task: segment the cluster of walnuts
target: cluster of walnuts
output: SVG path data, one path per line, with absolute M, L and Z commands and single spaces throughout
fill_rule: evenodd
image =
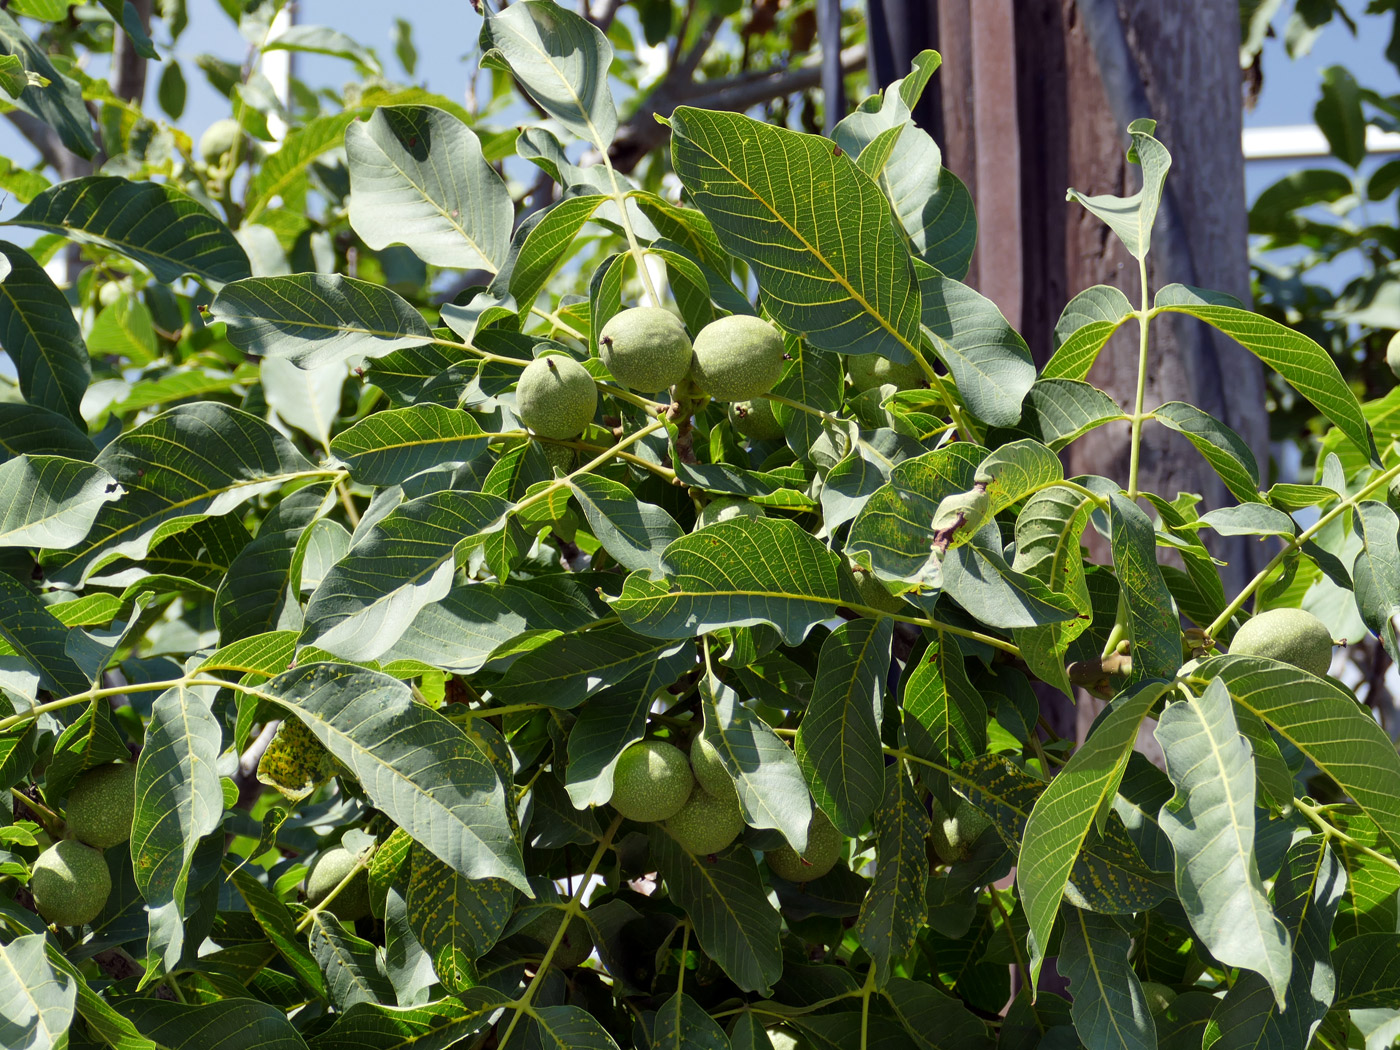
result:
M 82 926 L 94 920 L 102 911 L 111 893 L 111 878 L 102 850 L 129 841 L 134 817 L 136 767 L 129 763 L 101 765 L 84 773 L 68 794 L 64 814 L 66 836 L 50 845 L 34 863 L 29 885 L 38 912 L 49 922 L 63 926 Z
M 714 744 L 700 735 L 692 743 L 689 758 L 672 743 L 652 738 L 631 745 L 620 757 L 616 766 L 611 804 L 623 817 L 640 822 L 664 822 L 668 831 L 684 849 L 701 856 L 721 851 L 736 839 L 745 825 L 736 788 Z M 791 882 L 803 883 L 827 874 L 840 858 L 845 839 L 819 808 L 810 822 L 806 852 L 801 856 L 787 843 L 764 854 L 770 871 Z
M 599 337 L 599 356 L 617 382 L 645 395 L 668 389 L 688 378 L 695 389 L 715 399 L 733 403 L 732 418 L 741 421 L 740 430 L 752 437 L 782 436 L 767 401 L 753 401 L 770 391 L 782 373 L 784 362 L 783 338 L 776 328 L 759 317 L 732 314 L 702 328 L 692 343 L 681 321 L 665 309 L 640 306 L 617 313 L 603 328 Z M 594 379 L 581 364 L 564 354 L 545 354 L 523 369 L 516 391 L 517 412 L 523 423 L 540 436 L 562 441 L 577 437 L 594 418 L 598 394 Z

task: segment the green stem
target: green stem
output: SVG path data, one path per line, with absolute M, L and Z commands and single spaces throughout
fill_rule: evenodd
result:
M 12 786 L 10 790 L 11 794 L 37 815 L 45 826 L 44 830 L 52 837 L 57 837 L 59 829 L 63 827 L 64 821 L 51 809 L 26 795 L 16 787 Z
M 602 453 L 572 473 L 566 478 L 557 480 L 548 487 L 525 499 L 514 508 L 515 514 L 550 497 L 556 492 L 566 487 L 569 479 L 575 476 L 591 472 L 614 457 L 619 451 L 623 451 L 652 433 L 663 428 L 665 424 L 659 419 L 630 435 L 611 448 Z
M 583 896 L 589 888 L 591 880 L 611 846 L 612 841 L 622 822 L 622 816 L 617 815 L 602 838 L 586 870 L 580 879 L 578 887 L 567 903 L 555 934 L 544 954 L 539 967 L 522 995 L 510 1005 L 515 1011 L 509 1024 L 498 1042 L 497 1046 L 506 1046 L 511 1035 L 522 1015 L 530 1013 L 532 1001 L 539 988 L 552 960 L 564 938 L 571 923 L 581 912 Z
M 1140 333 L 1138 371 L 1134 411 L 1131 417 L 1131 433 L 1129 483 L 1127 497 L 1130 501 L 1138 498 L 1138 488 L 1142 426 L 1145 417 L 1144 408 L 1149 348 L 1149 313 L 1150 309 L 1146 257 L 1139 259 L 1139 269 L 1141 289 L 1141 309 L 1137 314 Z
M 1373 492 L 1388 485 L 1390 481 L 1400 476 L 1400 464 L 1379 474 L 1353 495 L 1343 500 L 1335 507 L 1325 513 L 1312 525 L 1286 544 L 1242 590 L 1235 598 L 1205 630 L 1206 636 L 1214 638 L 1217 633 L 1244 604 L 1249 598 L 1273 573 L 1293 551 L 1298 549 L 1338 516 L 1361 502 Z
M 861 1023 L 860 1050 L 868 1050 L 868 1030 L 870 999 L 875 990 L 875 965 L 873 960 L 867 972 L 867 977 L 861 992 L 862 1006 Z
M 586 344 L 588 340 L 586 335 L 566 323 L 554 313 L 536 306 L 531 306 L 530 312 L 549 322 L 556 328 Z
M 120 686 L 96 688 L 31 707 L 28 711 L 0 719 L 0 732 L 3 732 L 40 715 L 99 698 L 139 692 L 160 691 L 179 686 L 212 685 L 220 687 L 228 687 L 230 683 L 217 679 L 179 678 L 147 683 L 131 683 Z
M 659 412 L 669 408 L 668 404 L 653 401 L 616 384 L 595 380 L 595 384 L 600 390 L 609 394 L 615 398 L 632 404 L 641 409 L 649 415 L 655 415 Z
M 651 300 L 651 305 L 659 307 L 663 304 L 653 284 L 646 262 L 646 254 L 637 240 L 627 209 L 628 193 L 623 190 L 609 156 L 608 150 L 604 147 L 600 152 L 605 169 L 613 188 L 612 199 L 616 202 L 621 220 L 621 224 L 642 283 Z
M 1346 843 L 1348 847 L 1372 857 L 1385 864 L 1393 870 L 1400 872 L 1400 863 L 1368 846 L 1328 822 L 1320 809 L 1309 804 L 1298 798 L 1294 798 L 1293 805 L 1328 838 L 1334 838 Z

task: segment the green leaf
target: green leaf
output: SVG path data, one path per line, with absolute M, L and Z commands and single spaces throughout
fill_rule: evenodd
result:
M 300 274 L 250 278 L 222 288 L 210 306 L 211 319 L 228 323 L 228 339 L 241 351 L 262 356 L 284 357 L 307 369 L 360 357 L 379 357 L 396 350 L 432 342 L 432 335 L 420 313 L 397 294 L 381 286 L 338 275 Z
M 67 1035 L 72 1017 L 80 979 L 58 970 L 46 958 L 45 935 L 29 933 L 0 946 L 0 1042 L 12 1050 L 60 1050 L 67 1045 Z
M 1053 332 L 1054 352 L 1041 373 L 1041 380 L 1062 379 L 1081 381 L 1086 379 L 1102 348 L 1120 326 L 1133 317 L 1134 309 L 1124 293 L 1114 286 L 1095 285 L 1075 295 L 1064 308 Z
M 481 493 L 438 491 L 404 502 L 363 532 L 345 557 L 328 572 L 307 603 L 302 643 L 313 643 L 346 659 L 373 660 L 389 650 L 424 607 L 447 596 L 455 571 L 454 551 L 461 542 L 500 526 L 508 504 L 498 498 Z
M 1329 353 L 1306 335 L 1269 318 L 1235 307 L 1210 303 L 1164 303 L 1179 286 L 1169 286 L 1159 291 L 1152 313 L 1174 312 L 1187 314 L 1209 324 L 1238 342 L 1276 372 L 1330 420 L 1373 464 L 1380 465 L 1375 442 L 1361 407 Z
M 389 1006 L 373 1003 L 361 1003 L 338 1015 L 330 1027 L 309 1040 L 310 1050 L 448 1050 L 487 1026 L 493 1017 L 509 1001 L 505 995 L 486 986 L 479 986 L 465 992 L 459 997 L 450 997 L 418 1006 Z
M 281 627 L 300 627 L 299 580 L 306 533 L 310 524 L 326 511 L 333 497 L 329 481 L 306 485 L 279 502 L 261 522 L 257 537 L 247 544 L 230 563 L 215 596 L 214 615 L 221 642 L 227 644 L 238 639 L 273 631 Z
M 1356 508 L 1356 522 L 1363 541 L 1363 549 L 1357 556 L 1353 568 L 1356 604 L 1367 627 L 1379 636 L 1392 660 L 1400 658 L 1400 642 L 1397 638 L 1394 617 L 1400 610 L 1400 548 L 1397 544 L 1397 534 L 1400 530 L 1400 520 L 1388 505 L 1374 500 L 1364 500 Z
M 277 35 L 262 45 L 263 52 L 281 50 L 318 54 L 345 59 L 352 62 L 365 74 L 376 76 L 382 73 L 382 68 L 374 54 L 345 34 L 324 26 L 312 25 L 290 25 L 280 30 Z
M 241 865 L 232 869 L 228 876 L 268 940 L 306 988 L 319 998 L 325 996 L 326 988 L 320 966 L 300 940 L 291 912 L 272 890 L 265 886 Z
M 806 849 L 808 828 L 812 818 L 812 803 L 800 765 L 792 749 L 777 736 L 769 725 L 741 702 L 738 692 L 706 675 L 700 686 L 704 715 L 703 737 L 714 745 L 722 764 L 733 780 L 746 823 L 754 828 L 778 830 L 799 853 Z
M 120 487 L 106 471 L 95 465 L 56 456 L 24 455 L 0 464 L 0 547 L 36 547 L 65 548 L 74 546 L 86 536 L 102 506 L 122 495 Z
M 1339 944 L 1333 953 L 1332 960 L 1335 967 L 1335 1007 L 1355 1010 L 1380 1008 L 1390 1010 L 1400 1009 L 1400 934 L 1392 932 L 1376 932 L 1359 935 Z
M 796 752 L 818 804 L 828 812 L 837 828 L 847 835 L 856 835 L 887 795 L 884 758 L 880 736 L 885 686 L 891 659 L 893 621 L 882 617 L 849 621 L 840 625 L 823 641 L 812 697 L 797 733 Z
M 949 549 L 942 562 L 942 582 L 945 593 L 976 618 L 991 626 L 1006 629 L 1033 627 L 1073 620 L 1081 615 L 1071 600 L 1052 591 L 1038 579 L 1013 570 L 998 552 L 971 542 Z
M 1177 793 L 1162 809 L 1159 821 L 1176 854 L 1176 890 L 1193 928 L 1211 954 L 1225 964 L 1253 969 L 1265 979 L 1281 1009 L 1284 1005 L 1291 967 L 1289 933 L 1270 910 L 1254 855 L 1255 818 L 1253 757 L 1237 730 L 1229 693 L 1222 682 L 1212 682 L 1198 699 L 1168 704 L 1154 733 L 1163 750 L 1169 774 Z
M 1022 401 L 1036 379 L 1036 369 L 1024 340 L 1007 322 L 996 305 L 976 291 L 937 272 L 921 262 L 914 263 L 921 300 L 921 318 L 925 333 L 932 334 L 935 351 L 953 376 L 964 403 L 975 416 L 995 426 L 1011 426 L 1020 418 Z
M 1065 931 L 1057 964 L 1070 984 L 1074 1026 L 1085 1045 L 1106 1050 L 1156 1050 L 1158 1043 L 1154 1024 L 1144 992 L 1129 960 L 1132 943 L 1128 933 L 1111 917 L 1071 908 L 1065 912 Z
M 377 412 L 337 435 L 331 443 L 331 450 L 347 467 L 356 481 L 372 485 L 390 485 L 439 464 L 471 462 L 487 448 L 487 439 L 470 413 L 426 404 L 402 409 Z
M 986 1025 L 959 1000 L 946 994 L 930 984 L 904 978 L 892 978 L 882 991 L 906 1032 L 919 1050 L 991 1050 L 993 1043 L 988 1035 Z
M 847 545 L 848 553 L 868 553 L 874 573 L 888 579 L 931 582 L 937 586 L 938 566 L 931 556 L 931 523 L 940 501 L 947 495 L 971 490 L 977 466 L 987 454 L 987 449 L 963 441 L 900 463 L 891 469 L 889 483 L 873 493 L 852 524 Z
M 1220 1050 L 1242 1047 L 1274 1046 L 1307 1048 L 1332 1003 L 1337 984 L 1331 949 L 1331 930 L 1347 880 L 1342 868 L 1322 837 L 1314 836 L 1291 845 L 1274 886 L 1274 909 L 1293 941 L 1293 959 L 1285 1009 L 1281 1012 L 1264 978 L 1253 972 L 1245 972 L 1232 984 L 1212 1016 L 1206 1040 Z
M 617 130 L 617 114 L 607 79 L 614 52 L 603 33 L 586 19 L 547 0 L 522 0 L 497 14 L 487 13 L 480 37 L 484 65 L 509 68 L 524 89 L 543 110 L 581 138 L 606 151 Z
M 295 198 L 294 191 L 300 184 L 304 198 L 305 173 L 308 166 L 318 157 L 342 145 L 346 129 L 362 112 L 353 110 L 313 118 L 289 131 L 280 148 L 266 157 L 250 176 L 245 202 L 244 225 L 254 222 L 278 196 L 290 200 Z
M 68 417 L 52 410 L 16 402 L 0 403 L 0 461 L 29 453 L 64 456 L 71 459 L 90 461 L 95 458 L 97 451 L 86 432 L 86 426 L 76 424 Z
M 1181 630 L 1174 604 L 1156 559 L 1156 542 L 1152 524 L 1144 512 L 1119 492 L 1110 493 L 1109 518 L 1114 565 L 1123 596 L 1122 603 L 1127 611 L 1132 647 L 1134 677 L 1172 677 L 1182 662 Z
M 991 502 L 989 516 L 998 514 L 1008 507 L 1063 479 L 1063 469 L 1057 456 L 1043 444 L 1030 440 L 1020 440 L 1003 445 L 989 454 L 978 466 L 977 479 L 987 481 L 987 492 Z
M 681 661 L 693 661 L 693 654 L 677 648 L 669 658 L 637 671 L 615 687 L 589 699 L 585 704 L 569 737 L 566 789 L 574 806 L 580 809 L 603 804 L 612 797 L 615 765 L 623 750 L 644 736 L 648 712 L 656 693 L 679 675 Z
M 1102 829 L 1133 750 L 1140 728 L 1154 705 L 1171 687 L 1170 682 L 1148 682 L 1118 696 L 1096 723 L 1087 738 L 1037 800 L 1024 830 L 1017 867 L 1017 881 L 1030 930 L 1032 980 L 1038 977 L 1064 891 L 1075 862 L 1095 825 Z
M 266 696 L 293 712 L 359 781 L 372 803 L 452 869 L 467 878 L 502 878 L 529 894 L 518 845 L 506 815 L 504 789 L 492 764 L 460 731 L 438 713 L 413 702 L 408 686 L 383 674 L 346 665 L 309 664 L 278 676 L 264 687 Z
M 325 975 L 330 1001 L 338 1009 L 343 1010 L 358 1003 L 375 1003 L 393 997 L 393 990 L 388 981 L 377 969 L 374 945 L 348 931 L 332 913 L 319 912 L 312 920 L 308 936 L 309 948 Z
M 908 362 L 918 353 L 919 294 L 912 277 L 908 253 L 892 222 L 888 203 L 874 182 L 828 139 L 772 127 L 739 114 L 710 112 L 681 106 L 671 115 L 673 166 L 697 206 L 708 216 L 726 249 L 753 265 L 766 308 L 779 325 L 819 348 L 847 353 L 879 353 L 897 362 Z M 864 235 L 852 242 L 839 228 L 860 227 Z
M 1366 155 L 1366 120 L 1361 104 L 1362 92 L 1351 72 L 1339 65 L 1332 65 L 1323 70 L 1321 95 L 1314 109 L 1314 120 L 1327 139 L 1331 154 L 1353 168 L 1358 168 Z
M 511 1050 L 617 1050 L 617 1045 L 595 1017 L 581 1006 L 535 1006 L 521 1022 L 519 1042 L 509 1042 L 504 1045 Z M 519 2 L 543 6 L 544 0 L 519 0 Z
M 1119 404 L 1103 391 L 1077 379 L 1037 379 L 1021 404 L 1021 421 L 1010 433 L 1025 433 L 1055 452 L 1106 423 L 1126 418 Z
M 923 446 L 913 439 L 884 428 L 873 431 L 858 430 L 853 424 L 850 431 L 850 452 L 828 471 L 821 492 L 824 525 L 830 533 L 859 514 L 871 496 L 887 483 L 894 467 L 910 457 L 923 451 Z M 806 413 L 794 412 L 804 419 L 814 419 Z
M 122 1012 L 134 1022 L 142 1035 L 151 1040 L 163 1050 L 208 1050 L 211 1046 L 210 1033 L 218 1033 L 217 1050 L 305 1050 L 306 1044 L 281 1007 L 248 998 L 230 998 L 202 1005 L 190 1005 L 154 998 L 140 998 L 133 996 L 122 1000 Z
M 1192 674 L 1206 681 L 1219 677 L 1227 686 L 1235 702 L 1253 712 L 1337 783 L 1344 794 L 1354 800 L 1377 827 L 1391 850 L 1400 849 L 1400 801 L 1393 787 L 1400 775 L 1400 755 L 1366 708 L 1358 705 L 1352 694 L 1329 678 L 1320 678 L 1286 664 L 1258 657 L 1224 656 L 1204 661 Z
M 657 575 L 665 571 L 661 552 L 683 534 L 673 518 L 664 508 L 637 500 L 626 485 L 594 474 L 583 474 L 570 479 L 570 489 L 584 512 L 592 532 L 606 551 L 625 569 L 630 571 L 645 570 Z
M 661 638 L 688 638 L 718 628 L 771 623 L 791 646 L 800 642 L 814 625 L 830 617 L 837 606 L 858 599 L 842 587 L 839 558 L 792 521 L 767 518 L 724 521 L 672 542 L 662 554 L 668 576 L 655 581 L 643 570 L 628 575 L 621 595 L 610 602 L 625 624 L 640 634 Z
M 494 273 L 503 266 L 510 244 L 514 206 L 502 178 L 485 160 L 477 134 L 451 114 L 425 105 L 378 108 L 367 121 L 353 123 L 346 129 L 345 144 L 351 182 L 349 220 L 356 233 L 376 252 L 396 243 L 405 244 L 427 264 L 462 269 L 483 268 Z
M 0 344 L 13 362 L 23 397 L 32 406 L 51 410 L 70 421 L 85 433 L 87 428 L 80 410 L 81 400 L 89 385 L 91 373 L 88 351 L 69 303 L 45 270 L 27 251 L 5 240 L 0 243 Z M 59 449 L 35 449 L 49 453 Z
M 518 230 L 515 238 L 519 245 L 518 253 L 510 264 L 498 274 L 495 288 L 504 277 L 507 290 L 523 312 L 529 310 L 556 269 L 567 260 L 576 235 L 608 198 L 596 193 L 565 198 L 549 207 L 531 224 L 527 219 L 520 228 L 525 234 L 522 241 Z M 601 330 L 601 325 L 596 325 L 592 331 Z
M 906 680 L 901 705 L 909 750 L 915 755 L 942 765 L 956 765 L 985 751 L 988 712 L 986 703 L 967 675 L 964 655 L 952 635 L 941 634 L 933 638 Z
M 11 576 L 0 572 L 0 638 L 39 675 L 38 685 L 60 695 L 67 695 L 86 690 L 91 684 L 69 656 L 66 647 L 69 629 L 25 587 Z
M 887 196 L 915 254 L 925 262 L 958 278 L 966 272 L 976 240 L 976 225 L 969 194 L 957 178 L 941 166 L 941 152 L 931 136 L 913 122 L 911 108 L 923 88 L 902 90 L 903 86 L 916 84 L 940 64 L 937 52 L 925 51 L 915 58 L 915 74 L 887 84 L 880 97 L 869 99 L 837 124 L 832 136 L 837 143 L 864 166 L 870 163 L 866 148 L 889 132 L 896 132 L 894 141 L 881 153 L 877 169 L 869 172 Z
M 657 1013 L 651 1047 L 655 1050 L 730 1050 L 730 1043 L 723 1031 L 707 1010 L 688 995 L 677 992 L 661 1006 Z
M 200 839 L 218 829 L 223 813 L 223 791 L 215 765 L 222 748 L 220 727 L 210 708 L 217 690 L 209 686 L 178 686 L 166 690 L 155 699 L 136 769 L 136 806 L 129 845 L 137 887 L 153 913 L 147 952 L 170 970 L 175 968 L 184 950 L 183 917 L 190 869 Z M 156 921 L 155 911 L 166 911 L 170 922 Z
M 48 125 L 56 131 L 64 147 L 84 158 L 92 159 L 99 149 L 93 134 L 91 119 L 78 85 L 72 80 L 60 74 L 51 63 L 46 50 L 28 37 L 11 15 L 0 11 L 0 51 L 18 57 L 27 75 L 34 74 L 47 83 L 37 83 L 26 77 L 28 86 L 17 96 L 11 96 L 16 107 Z
M 893 970 L 913 948 L 920 927 L 927 921 L 925 895 L 929 866 L 926 841 L 932 827 L 928 811 L 904 773 L 902 764 L 897 762 L 884 769 L 885 798 L 873 817 L 876 842 L 875 876 L 861 906 L 853 931 L 876 966 L 876 978 L 882 985 L 888 982 Z
M 1153 411 L 1153 418 L 1167 427 L 1184 435 L 1201 454 L 1221 478 L 1231 495 L 1243 502 L 1261 502 L 1259 470 L 1253 453 L 1235 431 L 1206 413 L 1184 402 L 1167 402 Z
M 613 623 L 591 631 L 566 634 L 547 641 L 516 659 L 492 691 L 495 697 L 505 703 L 542 703 L 553 708 L 566 709 L 574 707 L 607 686 L 618 684 L 643 668 L 662 663 L 683 669 L 694 663 L 693 648 L 687 645 L 638 635 L 623 625 Z M 671 684 L 679 672 L 669 680 L 656 683 L 658 688 Z
M 201 516 L 216 517 L 227 513 L 252 498 L 302 476 L 320 474 L 281 434 L 253 415 L 213 402 L 203 402 L 174 408 L 114 438 L 98 456 L 95 464 L 112 475 L 125 491 L 121 499 L 103 506 L 85 540 L 62 553 L 44 556 L 50 579 L 79 583 L 120 556 L 140 560 L 157 542 L 193 525 Z
M 446 598 L 424 607 L 392 648 L 384 656 L 385 660 L 414 659 L 456 674 L 475 674 L 501 645 L 530 630 L 570 632 L 607 615 L 607 607 L 587 583 L 597 586 L 600 576 L 565 574 L 499 583 L 470 583 L 454 586 Z
M 1109 195 L 1087 196 L 1073 189 L 1068 190 L 1067 199 L 1076 201 L 1112 228 L 1134 259 L 1145 259 L 1150 248 L 1151 234 L 1161 200 L 1165 178 L 1171 163 L 1170 153 L 1152 134 L 1157 122 L 1144 118 L 1133 121 L 1127 129 L 1133 142 L 1128 154 L 1129 162 L 1141 165 L 1143 184 L 1138 193 L 1125 197 Z
M 439 860 L 420 845 L 415 844 L 410 854 L 410 869 L 406 897 L 409 921 L 415 936 L 430 956 L 439 979 L 448 990 L 463 991 L 475 984 L 474 962 L 493 947 L 509 921 L 515 901 L 515 889 L 501 878 L 466 879 Z
M 58 184 L 40 194 L 6 224 L 36 228 L 115 251 L 148 268 L 158 281 L 170 284 L 189 274 L 215 287 L 250 276 L 249 260 L 231 230 L 197 201 L 168 184 L 137 182 L 115 176 L 87 176 Z
M 739 843 L 709 857 L 698 856 L 682 848 L 663 823 L 648 826 L 651 854 L 673 900 L 687 912 L 700 946 L 741 989 L 766 995 L 784 969 L 779 945 L 780 917 L 768 902 L 751 849 Z

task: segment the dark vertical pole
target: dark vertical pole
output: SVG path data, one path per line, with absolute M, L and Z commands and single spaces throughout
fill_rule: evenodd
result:
M 823 128 L 828 136 L 845 114 L 846 108 L 843 73 L 841 67 L 841 46 L 840 33 L 841 13 L 840 0 L 817 0 L 818 35 L 822 53 Z

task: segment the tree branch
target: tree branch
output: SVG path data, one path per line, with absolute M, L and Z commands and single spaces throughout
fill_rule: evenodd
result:
M 822 78 L 822 64 L 818 59 L 793 68 L 739 76 L 719 81 L 703 82 L 677 81 L 670 72 L 630 119 L 620 126 L 609 151 L 614 166 L 622 171 L 630 171 L 654 148 L 664 140 L 667 130 L 654 118 L 683 104 L 717 110 L 742 111 L 764 102 L 817 86 Z M 858 45 L 841 51 L 841 67 L 844 73 L 852 73 L 863 67 L 866 61 L 866 47 Z
M 131 39 L 120 27 L 114 34 L 111 83 L 114 94 L 127 101 L 139 104 L 144 100 L 148 65 L 147 60 L 138 53 Z M 131 0 L 143 26 L 149 32 L 153 4 L 153 0 Z

